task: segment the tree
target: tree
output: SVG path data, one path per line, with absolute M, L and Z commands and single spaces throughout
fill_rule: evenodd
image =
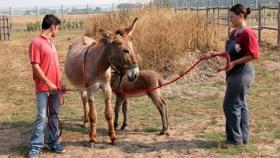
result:
M 24 14 L 25 15 L 31 15 L 32 13 L 32 11 L 30 10 L 26 10 Z
M 170 7 L 172 3 L 172 0 L 154 0 L 153 3 L 154 5 L 159 6 L 163 6 Z
M 94 10 L 94 12 L 101 12 L 103 10 L 99 7 L 96 7 Z
M 118 7 L 116 8 L 121 9 L 132 9 L 137 7 L 137 4 L 133 3 L 122 3 L 116 6 Z

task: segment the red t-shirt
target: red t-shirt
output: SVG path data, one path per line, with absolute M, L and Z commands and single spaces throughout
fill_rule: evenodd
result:
M 49 80 L 59 88 L 61 88 L 61 78 L 57 53 L 56 49 L 52 42 L 50 41 L 46 38 L 41 35 L 38 35 L 32 40 L 29 46 L 29 54 L 31 63 L 35 63 L 39 64 L 40 67 L 48 79 Z M 35 88 L 37 93 L 41 92 L 48 91 L 48 87 L 46 83 L 45 83 L 36 76 L 34 72 L 33 73 L 33 77 L 35 84 Z
M 254 31 L 249 27 L 246 27 L 236 36 L 235 41 L 236 43 L 235 48 L 237 52 L 244 54 L 244 56 L 249 55 L 253 56 L 256 59 L 260 58 L 259 57 L 259 49 L 257 37 Z M 236 29 L 231 32 L 231 36 L 234 36 L 237 30 L 238 29 Z

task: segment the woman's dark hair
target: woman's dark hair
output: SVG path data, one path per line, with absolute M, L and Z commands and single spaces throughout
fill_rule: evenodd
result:
M 61 20 L 59 18 L 52 14 L 47 14 L 43 19 L 42 25 L 42 29 L 49 29 L 52 25 L 56 26 L 61 24 Z
M 245 19 L 246 19 L 249 14 L 251 13 L 251 9 L 249 8 L 245 9 L 245 7 L 241 4 L 237 4 L 233 6 L 230 8 L 230 11 L 234 12 L 237 16 L 238 15 L 243 14 Z

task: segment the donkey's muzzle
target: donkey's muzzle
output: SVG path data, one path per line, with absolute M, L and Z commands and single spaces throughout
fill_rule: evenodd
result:
M 129 82 L 133 82 L 134 81 L 138 78 L 139 74 L 139 70 L 138 66 L 130 69 L 127 69 L 127 75 Z

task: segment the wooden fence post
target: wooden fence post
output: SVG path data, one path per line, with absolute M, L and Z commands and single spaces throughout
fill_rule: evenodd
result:
M 64 26 L 64 8 L 62 3 L 61 8 L 61 20 L 62 24 L 60 25 Z M 62 26 L 62 28 L 63 28 L 63 27 Z
M 2 41 L 2 16 L 0 16 L 0 41 Z
M 278 34 L 277 43 L 280 44 L 280 2 L 279 0 L 278 9 Z
M 6 40 L 6 28 L 5 24 L 6 20 L 5 22 L 5 16 L 3 16 L 3 29 L 2 27 L 3 30 L 4 40 Z
M 38 16 L 38 6 L 36 6 L 36 19 L 37 25 L 39 21 Z
M 208 22 L 209 20 L 209 9 L 210 8 L 206 7 L 206 16 Z
M 215 8 L 211 8 L 213 9 L 212 14 L 212 18 L 214 24 L 216 22 L 215 17 Z
M 262 14 L 261 16 L 262 12 L 262 7 L 261 3 L 259 3 L 258 14 L 259 14 L 258 23 L 259 21 L 258 26 L 258 42 L 261 42 L 261 38 L 263 37 L 261 37 L 262 25 Z
M 12 7 L 10 7 L 10 14 L 9 18 L 10 16 L 9 23 L 10 32 L 12 32 Z
M 220 5 L 218 8 L 218 12 L 217 15 L 218 13 L 217 17 L 218 15 L 217 19 L 217 23 L 219 26 L 220 18 Z
M 10 40 L 10 29 L 9 18 L 10 17 L 6 16 L 6 25 L 7 35 L 7 39 Z
M 263 20 L 263 26 L 266 26 L 266 10 L 264 5 L 263 12 L 263 18 L 262 16 Z
M 5 40 L 10 40 L 10 31 L 11 33 L 10 28 L 9 17 L 7 16 L 2 15 L 1 17 L 0 15 L 0 41 Z

